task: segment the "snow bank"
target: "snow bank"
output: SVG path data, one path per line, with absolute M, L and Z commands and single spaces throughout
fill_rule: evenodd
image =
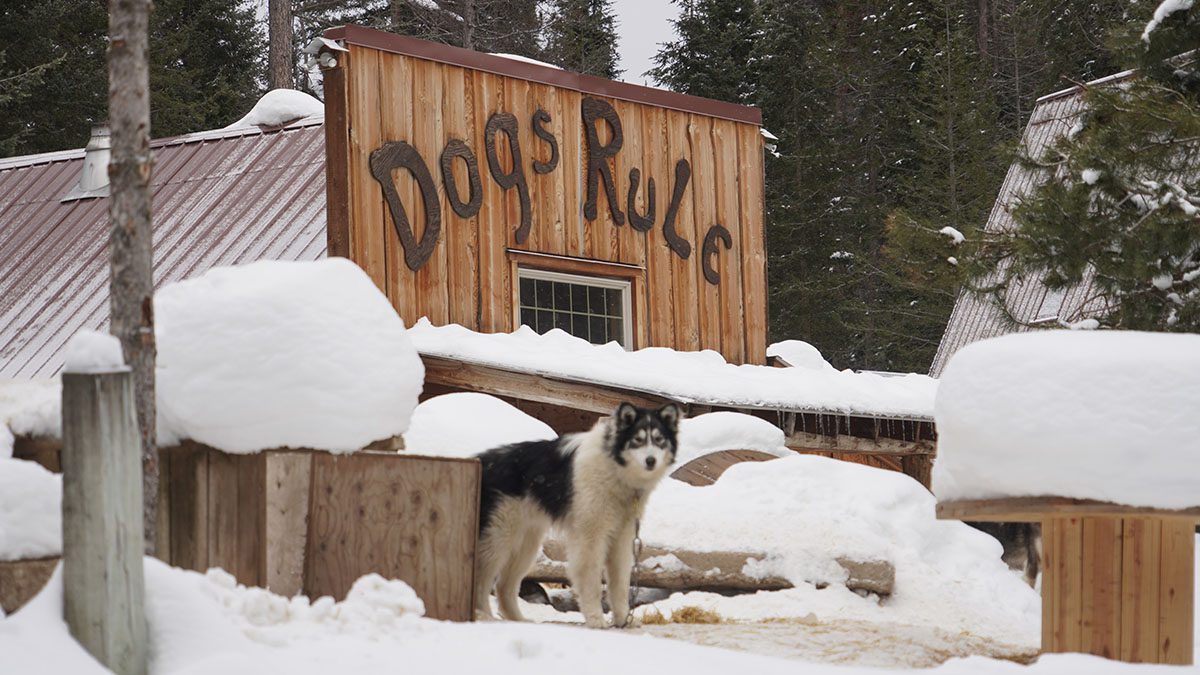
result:
M 54 474 L 35 462 L 13 459 L 0 459 L 0 561 L 43 557 L 59 555 L 62 549 L 61 501 L 62 487 L 61 475 Z
M 828 371 L 836 369 L 825 360 L 818 349 L 809 343 L 799 340 L 786 340 L 769 345 L 767 351 L 767 357 L 776 357 L 784 361 L 788 366 L 820 371 Z
M 493 447 L 525 441 L 555 439 L 557 435 L 552 428 L 499 398 L 479 393 L 453 393 L 430 398 L 416 407 L 409 430 L 404 435 L 406 451 L 421 454 L 460 457 L 470 457 Z
M 1200 346 L 1200 335 L 1101 331 L 1045 331 L 1005 336 L 968 345 L 955 355 L 945 371 L 937 398 L 938 457 L 933 472 L 934 491 L 943 500 L 1053 495 L 1159 508 L 1186 508 L 1200 505 Z
M 81 330 L 68 341 L 65 350 L 63 372 L 88 373 L 111 371 L 126 368 L 121 345 L 118 339 L 110 334 L 87 330 Z
M 14 435 L 57 438 L 61 436 L 61 382 L 59 378 L 31 380 L 0 380 L 0 460 L 12 456 Z
M 799 587 L 776 598 L 791 612 L 773 616 L 802 616 L 810 611 L 820 619 L 855 618 L 927 625 L 999 636 L 1011 642 L 1036 642 L 1040 608 L 1039 597 L 1000 561 L 1001 547 L 994 539 L 959 522 L 935 519 L 935 498 L 917 482 L 903 474 L 817 456 L 795 454 L 767 462 L 750 462 L 732 465 L 715 484 L 699 488 L 677 481 L 664 481 L 650 498 L 640 533 L 645 544 L 704 551 L 760 551 L 769 554 L 764 562 L 745 572 L 786 577 Z M 843 556 L 863 560 L 892 561 L 896 570 L 895 592 L 883 607 L 844 589 L 846 573 L 834 560 Z M 765 618 L 759 606 L 740 618 Z M 835 584 L 828 589 L 816 592 L 811 583 Z
M 556 329 L 542 335 L 523 325 L 512 333 L 482 334 L 454 324 L 436 327 L 423 318 L 409 332 L 420 353 L 530 373 L 563 377 L 657 394 L 681 401 L 708 404 L 915 417 L 931 417 L 937 381 L 924 375 L 910 374 L 900 377 L 883 377 L 876 374 L 729 364 L 715 351 L 685 352 L 662 348 L 648 348 L 628 353 L 618 344 L 595 345 Z
M 242 118 L 225 128 L 232 129 L 258 126 L 275 127 L 310 116 L 322 116 L 324 112 L 324 104 L 317 99 L 303 92 L 290 89 L 275 89 L 264 94 L 251 110 Z
M 755 450 L 779 456 L 790 456 L 795 454 L 784 446 L 785 436 L 782 430 L 769 422 L 753 416 L 734 412 L 713 412 L 682 420 L 680 424 L 679 445 L 676 462 L 679 466 L 704 455 L 725 450 Z
M 344 452 L 405 432 L 422 387 L 425 370 L 391 304 L 359 268 L 346 259 L 332 258 L 313 262 L 262 261 L 241 267 L 213 268 L 199 277 L 167 285 L 154 295 L 158 357 L 157 379 L 160 440 L 164 444 L 176 439 L 189 438 L 234 454 L 278 447 L 303 447 Z

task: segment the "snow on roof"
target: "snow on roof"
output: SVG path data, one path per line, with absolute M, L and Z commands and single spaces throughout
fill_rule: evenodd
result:
M 256 126 L 269 127 L 276 127 L 310 117 L 324 117 L 324 104 L 319 100 L 301 91 L 280 88 L 272 90 L 263 95 L 260 99 L 246 115 L 225 129 L 233 129 Z
M 725 406 L 920 419 L 931 418 L 937 381 L 924 375 L 910 374 L 900 377 L 883 377 L 875 374 L 729 364 L 715 351 L 685 352 L 664 348 L 649 348 L 628 352 L 615 343 L 595 345 L 556 329 L 541 336 L 524 325 L 512 333 L 481 334 L 455 324 L 438 327 L 422 318 L 409 332 L 419 353 L 498 368 L 566 378 L 584 382 L 631 389 L 683 402 Z
M 942 500 L 1056 496 L 1171 509 L 1200 507 L 1200 415 L 1195 414 L 1200 395 L 1200 335 L 1106 331 L 1038 331 L 981 341 L 964 348 L 950 361 L 937 395 L 938 458 L 933 471 L 934 491 Z
M 493 53 L 491 55 L 522 62 L 541 66 L 561 70 L 563 69 L 561 67 L 553 64 L 527 57 L 508 53 Z
M 799 340 L 785 340 L 769 345 L 766 353 L 768 357 L 774 357 L 784 362 L 787 366 L 817 370 L 834 370 L 833 366 L 826 361 L 817 348 L 809 343 Z

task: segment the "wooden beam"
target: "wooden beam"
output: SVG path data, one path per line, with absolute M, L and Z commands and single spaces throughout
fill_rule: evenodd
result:
M 1054 517 L 1078 516 L 1131 517 L 1178 519 L 1200 521 L 1200 507 L 1176 510 L 1131 506 L 1100 501 L 1047 496 L 1043 497 L 1021 497 L 979 500 L 961 500 L 940 502 L 937 506 L 937 518 L 942 519 L 996 522 L 1039 522 Z
M 921 439 L 913 440 L 906 440 L 883 437 L 873 439 L 843 434 L 829 435 L 798 431 L 793 431 L 785 437 L 786 446 L 793 450 L 803 452 L 834 452 L 847 454 L 898 455 L 933 455 L 936 451 L 935 441 Z

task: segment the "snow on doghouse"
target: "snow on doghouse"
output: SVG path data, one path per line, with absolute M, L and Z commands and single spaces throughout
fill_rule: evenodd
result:
M 1200 517 L 1200 335 L 1124 332 L 1054 331 L 1011 335 L 970 344 L 951 359 L 938 394 L 939 458 L 933 478 L 941 518 L 1041 523 L 1044 554 L 1042 648 L 1045 652 L 1085 652 L 1125 661 L 1182 664 L 1193 663 L 1195 526 Z
M 423 367 L 400 318 L 360 268 L 345 259 L 305 263 L 266 261 L 235 268 L 215 268 L 197 278 L 166 286 L 155 295 L 160 462 L 159 555 L 174 566 L 199 570 L 220 566 L 241 583 L 290 594 L 345 596 L 354 580 L 371 571 L 406 580 L 421 594 L 432 616 L 461 619 L 470 601 L 455 584 L 437 586 L 417 573 L 435 564 L 443 575 L 462 574 L 467 589 L 477 520 L 478 467 L 475 461 L 425 458 L 396 454 L 422 388 Z M 61 544 L 52 523 L 13 528 L 23 510 L 37 509 L 40 520 L 57 518 L 58 477 L 33 463 L 8 460 L 0 464 L 0 482 L 24 485 L 38 495 L 20 500 L 24 509 L 0 509 L 10 541 L 0 538 L 0 558 L 56 555 Z M 57 431 L 51 421 L 58 417 L 55 382 L 3 389 L 21 401 L 6 418 L 23 430 Z

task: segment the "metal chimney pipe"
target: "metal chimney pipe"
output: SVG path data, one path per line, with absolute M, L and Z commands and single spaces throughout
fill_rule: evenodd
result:
M 83 164 L 79 180 L 67 195 L 60 201 L 65 202 L 74 200 L 109 196 L 108 166 L 111 154 L 111 135 L 107 123 L 93 126 L 89 142 L 85 149 Z

